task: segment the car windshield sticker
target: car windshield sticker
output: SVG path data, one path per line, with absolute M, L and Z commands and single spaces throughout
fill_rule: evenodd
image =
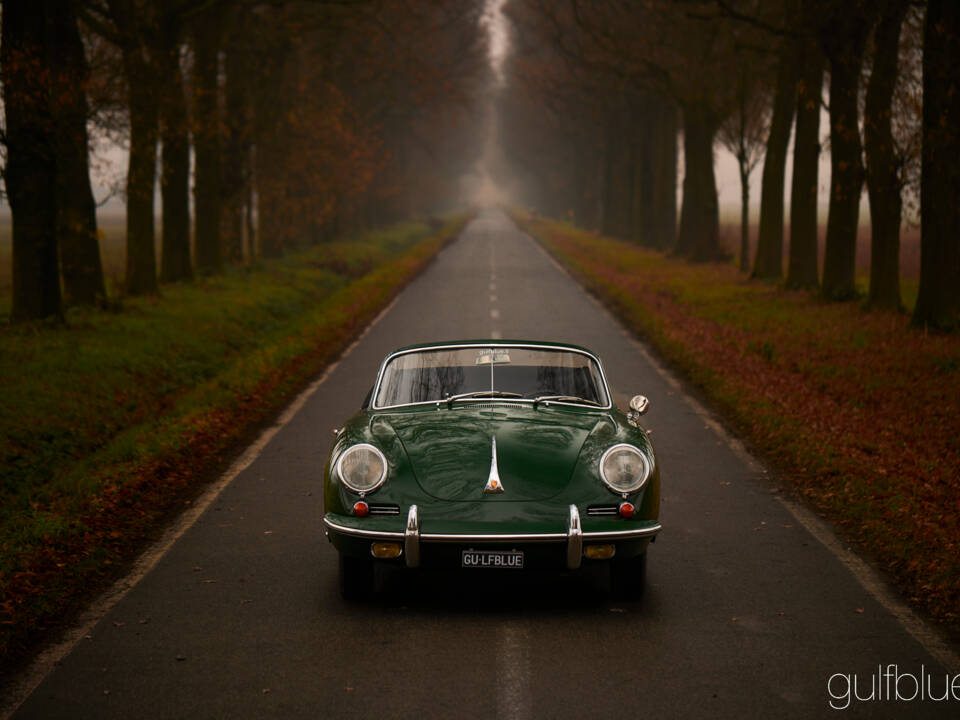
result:
M 478 357 L 475 361 L 477 365 L 493 363 L 500 364 L 510 363 L 510 357 L 508 349 L 495 349 L 497 350 L 484 349 L 478 353 Z

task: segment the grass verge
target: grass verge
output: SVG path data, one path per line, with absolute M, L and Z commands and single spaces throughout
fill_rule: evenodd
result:
M 342 242 L 329 243 L 251 268 L 240 268 L 190 284 L 164 286 L 162 298 L 125 300 L 121 312 L 72 311 L 65 326 L 37 325 L 0 326 L 0 655 L 3 667 L 11 667 L 35 646 L 45 629 L 56 626 L 135 555 L 162 521 L 190 500 L 237 446 L 349 343 L 466 223 L 465 216 L 437 228 L 410 223 Z
M 887 572 L 911 601 L 955 633 L 960 632 L 960 337 L 927 334 L 909 329 L 907 315 L 864 311 L 855 303 L 829 304 L 805 292 L 788 292 L 772 284 L 748 281 L 728 264 L 694 264 L 556 222 L 515 212 L 513 218 L 625 322 L 700 388 L 752 447 L 768 458 L 806 499 Z

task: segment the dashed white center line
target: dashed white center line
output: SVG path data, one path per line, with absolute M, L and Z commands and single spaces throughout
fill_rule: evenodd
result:
M 496 292 L 497 288 L 496 281 L 496 269 L 495 248 L 491 243 L 490 249 L 491 253 L 490 258 L 490 281 L 488 286 L 490 293 L 490 300 L 491 306 L 495 305 L 498 299 Z M 490 312 L 491 321 L 494 321 L 490 334 L 490 338 L 494 340 L 502 339 L 502 335 L 499 329 L 495 327 L 500 316 L 499 308 L 491 307 Z
M 531 717 L 531 700 L 529 691 L 530 665 L 529 649 L 530 641 L 527 629 L 515 622 L 508 622 L 502 626 L 498 634 L 498 655 L 497 678 L 498 682 L 497 709 L 497 717 L 512 720 L 520 720 Z

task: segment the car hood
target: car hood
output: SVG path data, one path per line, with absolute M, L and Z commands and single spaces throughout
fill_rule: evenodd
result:
M 484 409 L 443 408 L 427 413 L 414 413 L 383 418 L 400 440 L 417 481 L 425 493 L 439 499 L 453 501 L 523 501 L 547 499 L 561 492 L 569 483 L 584 444 L 599 424 L 609 422 L 607 415 L 558 409 L 530 408 Z M 505 492 L 493 494 L 483 493 L 491 467 L 493 436 L 496 440 L 498 472 Z

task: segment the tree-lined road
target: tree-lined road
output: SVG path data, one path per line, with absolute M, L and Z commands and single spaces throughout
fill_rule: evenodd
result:
M 650 363 L 634 341 L 529 239 L 498 211 L 482 213 L 368 332 L 249 466 L 228 485 L 202 516 L 48 676 L 15 713 L 15 718 L 505 717 L 755 717 L 806 718 L 830 715 L 828 677 L 857 674 L 864 697 L 878 666 L 897 664 L 901 673 L 930 673 L 934 695 L 942 692 L 945 670 L 831 550 L 809 533 L 778 497 L 776 483 L 740 454 L 675 384 Z M 564 341 L 585 345 L 599 354 L 617 397 L 645 393 L 652 403 L 644 422 L 652 433 L 662 471 L 664 531 L 650 550 L 647 595 L 639 604 L 610 599 L 603 571 L 509 575 L 434 573 L 384 575 L 381 594 L 371 604 L 347 605 L 337 594 L 336 554 L 322 534 L 320 479 L 334 429 L 359 406 L 386 352 L 413 342 L 489 337 Z M 852 702 L 842 717 L 957 717 L 960 702 Z M 843 677 L 830 687 L 842 696 Z

